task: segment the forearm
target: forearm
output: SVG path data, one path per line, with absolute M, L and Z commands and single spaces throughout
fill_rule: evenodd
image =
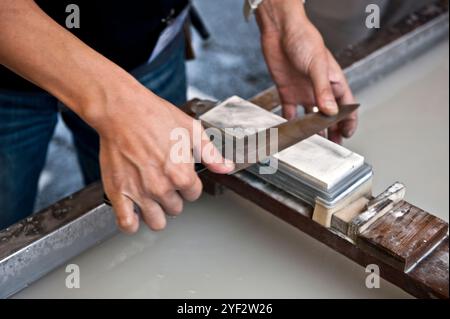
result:
M 133 85 L 134 79 L 125 71 L 89 47 L 46 15 L 32 0 L 1 0 L 0 5 L 0 63 L 49 92 L 85 119 L 94 121 L 102 111 L 98 106 L 105 105 L 105 99 L 110 98 L 107 92 L 114 92 L 126 85 Z

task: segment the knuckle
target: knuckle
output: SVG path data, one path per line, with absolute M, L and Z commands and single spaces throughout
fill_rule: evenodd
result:
M 187 174 L 177 174 L 173 179 L 175 185 L 180 188 L 183 189 L 189 188 L 193 186 L 194 182 L 194 181 L 193 177 Z
M 114 193 L 118 193 L 118 194 L 125 189 L 125 183 L 123 179 L 121 178 L 112 178 L 110 181 L 111 190 L 112 188 L 114 191 Z M 109 186 L 108 189 L 110 188 Z
M 172 188 L 171 183 L 164 178 L 161 177 L 156 180 L 153 181 L 147 185 L 146 184 L 145 190 L 146 194 L 153 198 L 163 198 L 165 197 L 173 191 L 173 186 Z
M 181 189 L 186 189 L 192 187 L 195 182 L 195 175 L 193 172 L 193 167 L 190 165 L 176 165 L 178 166 L 173 166 L 168 173 L 168 177 L 169 179 L 176 188 Z
M 183 209 L 183 203 L 182 201 L 178 201 L 178 202 L 174 204 L 171 208 L 170 214 L 174 215 L 178 215 L 182 213 Z
M 117 223 L 120 229 L 129 233 L 135 232 L 136 231 L 133 219 L 131 217 L 127 216 L 120 216 L 122 217 L 117 217 Z
M 203 185 L 199 179 L 194 185 L 192 188 L 187 191 L 182 193 L 184 199 L 190 202 L 193 202 L 199 199 L 203 191 Z
M 331 89 L 331 87 L 325 86 L 327 87 L 323 87 L 318 90 L 318 94 L 323 97 L 329 99 L 333 99 L 335 98 Z
M 166 219 L 163 217 L 159 218 L 153 218 L 151 222 L 148 225 L 151 230 L 156 231 L 160 231 L 165 229 L 166 227 Z
M 171 193 L 172 189 L 166 185 L 158 185 L 152 192 L 153 195 L 157 198 L 163 198 L 167 196 L 167 195 Z

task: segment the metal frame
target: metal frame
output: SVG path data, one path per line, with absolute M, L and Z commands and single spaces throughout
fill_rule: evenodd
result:
M 100 184 L 94 184 L 40 212 L 0 232 L 0 299 L 14 294 L 82 252 L 115 234 L 117 230 L 114 216 L 110 208 L 102 203 L 102 188 Z M 206 184 L 214 185 L 218 183 L 240 192 L 245 188 L 248 199 L 257 203 L 277 216 L 360 264 L 376 263 L 382 267 L 382 277 L 417 297 L 448 298 L 448 286 L 446 294 L 441 288 L 432 289 L 426 281 L 426 269 L 421 266 L 408 273 L 402 273 L 356 247 L 335 233 L 311 221 L 311 207 L 286 193 L 255 178 L 245 171 L 233 176 L 206 176 Z M 448 36 L 448 1 L 440 1 L 447 4 L 447 10 L 410 29 L 405 29 L 396 38 L 388 37 L 385 42 L 381 41 L 379 47 L 367 46 L 367 51 L 349 63 L 337 58 L 343 64 L 351 86 L 355 89 L 368 85 L 373 79 L 389 72 L 394 68 L 420 53 L 439 41 Z M 280 104 L 275 89 L 269 89 L 253 99 L 255 103 L 270 109 Z M 429 256 L 420 264 L 433 266 L 436 261 L 436 256 Z M 448 238 L 441 246 L 439 253 L 446 254 L 448 263 Z M 446 278 L 448 284 L 448 264 Z
M 100 184 L 96 183 L 64 199 L 39 213 L 20 222 L 0 232 L 0 298 L 5 298 L 12 295 L 84 251 L 118 232 L 114 215 L 110 207 L 103 203 L 103 191 Z

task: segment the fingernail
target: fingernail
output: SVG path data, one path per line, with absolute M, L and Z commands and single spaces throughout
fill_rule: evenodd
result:
M 233 161 L 226 159 L 225 158 L 224 164 L 227 168 L 234 169 L 235 167 L 235 165 Z
M 356 130 L 356 128 L 351 126 L 347 126 L 343 128 L 343 135 L 348 138 L 349 137 L 353 136 Z
M 337 104 L 333 101 L 327 101 L 325 104 L 325 106 L 329 113 L 333 115 L 338 113 L 338 108 Z
M 345 138 L 346 137 L 348 138 L 354 135 L 355 131 L 354 129 L 352 129 L 344 131 Z

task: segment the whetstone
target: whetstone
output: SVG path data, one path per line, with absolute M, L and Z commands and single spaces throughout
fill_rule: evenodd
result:
M 256 105 L 237 96 L 233 96 L 224 101 L 204 114 L 199 117 L 201 121 L 206 122 L 207 126 L 224 129 L 234 129 L 228 133 L 236 138 L 240 138 L 257 133 L 286 122 L 284 118 L 263 109 Z
M 448 224 L 439 218 L 428 213 L 415 206 L 403 201 L 402 201 L 386 214 L 374 223 L 366 230 L 358 235 L 356 242 L 359 247 L 377 256 L 394 267 L 403 271 L 407 271 L 423 258 L 440 242 L 448 235 Z
M 273 156 L 278 159 L 280 168 L 285 171 L 299 176 L 322 190 L 328 191 L 345 178 L 364 164 L 364 157 L 324 138 L 319 135 L 315 135 Z

